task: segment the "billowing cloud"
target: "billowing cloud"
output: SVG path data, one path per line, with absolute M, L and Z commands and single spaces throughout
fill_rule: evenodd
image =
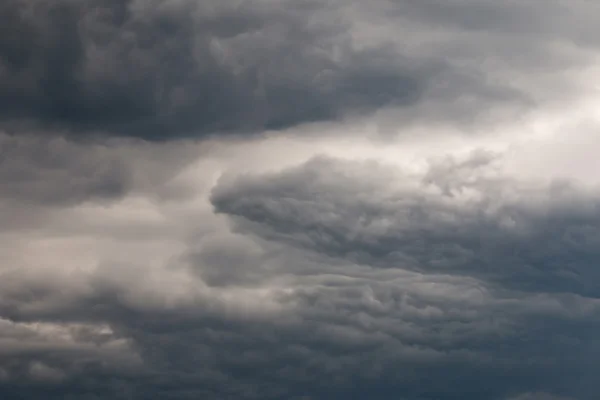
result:
M 270 176 L 256 178 L 245 176 L 234 182 L 217 187 L 212 200 L 217 210 L 239 218 L 240 229 L 254 229 L 267 238 L 285 241 L 350 261 L 386 268 L 406 268 L 421 271 L 473 275 L 499 281 L 506 285 L 524 290 L 563 291 L 599 296 L 597 263 L 600 222 L 598 218 L 600 193 L 590 192 L 562 182 L 539 186 L 503 179 L 486 170 L 486 163 L 492 161 L 485 155 L 479 154 L 461 163 L 449 162 L 434 166 L 422 176 L 398 174 L 376 165 L 360 164 L 324 159 L 313 160 L 302 166 Z
M 598 8 L 587 0 L 532 2 L 456 0 L 441 1 L 377 0 L 370 2 L 331 0 L 167 1 L 7 0 L 0 5 L 0 399 L 197 399 L 592 400 L 598 396 L 600 309 L 600 180 L 596 172 L 600 147 L 598 104 Z
M 5 122 L 35 122 L 45 126 L 88 131 L 108 131 L 121 134 L 160 139 L 182 134 L 205 134 L 223 131 L 245 131 L 291 126 L 299 123 L 338 118 L 351 111 L 370 111 L 387 104 L 414 103 L 421 92 L 425 73 L 382 50 L 354 50 L 344 35 L 348 25 L 319 2 L 251 2 L 244 4 L 211 5 L 191 2 L 105 1 L 101 3 L 61 1 L 57 3 L 11 1 L 2 6 L 3 29 L 12 32 L 0 42 L 3 64 L 0 91 L 3 107 L 2 117 Z
M 62 0 L 57 2 L 9 0 L 0 9 L 3 33 L 0 43 L 0 117 L 5 127 L 41 126 L 46 129 L 134 136 L 150 139 L 165 139 L 183 135 L 202 136 L 226 131 L 243 132 L 292 127 L 304 123 L 355 118 L 386 110 L 382 120 L 395 124 L 443 121 L 468 125 L 482 117 L 495 118 L 517 115 L 541 102 L 551 101 L 582 90 L 568 75 L 578 74 L 589 62 L 597 43 L 597 31 L 590 17 L 596 6 L 581 1 L 568 10 L 558 1 L 520 5 L 509 2 L 452 1 L 447 3 L 379 0 L 366 5 L 354 2 L 308 0 L 296 3 L 284 0 L 237 2 L 223 4 L 182 1 L 158 2 L 148 0 L 85 2 Z
M 0 287 L 1 339 L 3 385 L 0 393 L 10 398 L 21 392 L 34 397 L 43 392 L 60 399 L 87 395 L 91 398 L 147 398 L 158 394 L 167 398 L 347 398 L 351 393 L 360 397 L 422 399 L 480 398 L 497 400 L 527 398 L 592 399 L 594 383 L 595 338 L 600 312 L 593 274 L 595 192 L 585 188 L 537 185 L 503 175 L 494 165 L 505 157 L 483 152 L 431 164 L 427 169 L 411 173 L 390 165 L 320 157 L 275 173 L 234 175 L 217 182 L 210 199 L 221 214 L 213 215 L 209 201 L 210 186 L 176 199 L 157 196 L 145 203 L 135 191 L 95 207 L 95 201 L 55 206 L 53 218 L 37 221 L 36 231 L 9 230 L 2 242 L 23 247 L 8 252 Z M 213 175 L 203 159 L 177 175 L 180 185 L 191 184 Z

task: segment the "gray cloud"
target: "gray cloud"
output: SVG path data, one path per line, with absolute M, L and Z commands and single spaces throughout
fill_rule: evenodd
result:
M 521 290 L 568 292 L 597 297 L 600 293 L 596 264 L 599 256 L 597 251 L 600 228 L 598 195 L 567 183 L 537 187 L 496 177 L 487 177 L 478 172 L 489 161 L 485 156 L 478 155 L 465 163 L 434 166 L 424 178 L 396 175 L 384 168 L 325 159 L 316 159 L 302 166 L 268 177 L 243 177 L 232 183 L 217 187 L 212 199 L 217 211 L 236 217 L 240 229 L 253 231 L 267 238 L 290 243 L 350 261 L 385 268 L 407 268 L 419 271 L 471 275 Z M 401 186 L 395 190 L 389 187 Z
M 81 271 L 16 269 L 4 273 L 0 285 L 0 339 L 0 352 L 12 355 L 0 364 L 9 385 L 0 386 L 0 394 L 9 399 L 22 392 L 31 397 L 43 391 L 51 398 L 153 398 L 233 398 L 252 399 L 368 397 L 382 399 L 422 400 L 545 398 L 588 400 L 595 397 L 595 373 L 598 350 L 595 340 L 600 310 L 592 277 L 587 292 L 579 279 L 558 279 L 555 274 L 565 269 L 547 263 L 557 249 L 583 250 L 571 247 L 569 236 L 558 236 L 547 246 L 540 244 L 539 231 L 559 223 L 572 230 L 575 212 L 593 200 L 593 194 L 573 189 L 556 189 L 551 197 L 544 186 L 525 188 L 492 172 L 492 156 L 478 153 L 469 159 L 435 164 L 426 175 L 411 176 L 380 165 L 320 158 L 274 175 L 247 176 L 220 181 L 213 194 L 213 202 L 228 218 L 252 220 L 252 224 L 234 224 L 237 233 L 223 227 L 188 237 L 187 247 L 168 265 L 151 263 L 142 250 L 130 263 L 118 262 L 117 250 L 101 249 L 97 267 Z M 487 240 L 520 247 L 501 263 L 491 260 Z M 584 277 L 593 273 L 584 256 L 574 253 L 583 261 L 572 266 Z M 519 210 L 518 225 L 508 224 L 507 211 Z M 541 255 L 529 265 L 523 261 L 530 252 Z M 443 238 L 451 250 L 439 249 Z M 454 252 L 475 254 L 461 259 Z M 462 231 L 452 223 L 462 219 Z M 198 219 L 200 225 L 209 223 L 206 217 Z M 404 220 L 405 206 L 412 210 Z M 132 252 L 132 242 L 123 249 Z
M 549 94 L 561 89 L 562 98 L 568 95 L 567 81 L 556 73 L 569 64 L 586 65 L 585 55 L 576 56 L 578 50 L 595 46 L 593 23 L 584 19 L 592 6 L 582 2 L 565 14 L 558 3 L 538 5 L 515 5 L 504 2 L 452 2 L 447 4 L 377 1 L 367 11 L 355 3 L 308 1 L 299 2 L 276 1 L 221 5 L 187 2 L 157 3 L 152 1 L 54 2 L 9 0 L 0 10 L 4 34 L 0 43 L 0 115 L 3 125 L 20 131 L 23 125 L 99 134 L 103 132 L 154 139 L 164 139 L 184 135 L 197 135 L 285 128 L 308 122 L 335 120 L 363 115 L 390 108 L 395 110 L 390 118 L 405 123 L 447 121 L 469 124 L 483 116 L 506 112 L 512 115 L 558 96 Z M 573 48 L 570 56 L 554 44 L 556 35 Z M 534 72 L 537 79 L 523 79 Z M 428 31 L 434 23 L 438 32 Z M 485 28 L 487 37 L 479 34 Z
M 34 135 L 16 137 L 0 135 L 0 162 L 2 166 L 0 173 L 0 185 L 3 200 L 11 199 L 21 202 L 48 204 L 78 202 L 91 197 L 108 199 L 122 197 L 130 185 L 130 172 L 124 162 L 113 154 L 105 146 L 91 147 L 83 147 L 61 138 L 45 138 Z
M 268 3 L 252 2 L 239 7 L 234 5 L 216 6 L 185 2 L 165 4 L 148 1 L 127 2 L 79 3 L 64 1 L 53 4 L 12 0 L 2 7 L 3 28 L 12 34 L 3 36 L 0 47 L 3 63 L 0 90 L 4 122 L 32 121 L 51 127 L 91 131 L 105 131 L 148 138 L 166 138 L 174 135 L 253 130 L 284 127 L 300 123 L 338 118 L 349 112 L 369 111 L 388 104 L 413 103 L 422 91 L 422 73 L 415 70 L 414 66 L 398 64 L 384 51 L 355 51 L 343 36 L 347 29 L 342 22 L 326 23 L 329 13 L 320 2 L 286 3 Z M 340 61 L 334 60 L 333 52 L 339 52 Z
M 70 331 L 80 330 L 78 352 L 56 343 L 47 347 L 53 352 L 38 346 L 29 358 L 17 360 L 6 366 L 12 376 L 22 369 L 26 375 L 18 381 L 28 393 L 46 388 L 57 397 L 87 392 L 101 398 L 145 398 L 158 395 L 170 398 L 271 398 L 345 398 L 351 394 L 376 398 L 437 399 L 471 398 L 476 399 L 505 399 L 513 393 L 536 392 L 569 393 L 579 399 L 592 399 L 594 394 L 584 384 L 588 377 L 582 367 L 595 354 L 593 333 L 598 326 L 598 305 L 585 299 L 564 299 L 547 296 L 504 297 L 480 282 L 442 275 L 358 270 L 330 263 L 321 257 L 317 273 L 296 277 L 288 288 L 273 288 L 270 298 L 258 298 L 242 286 L 225 289 L 203 289 L 199 281 L 185 277 L 188 294 L 173 302 L 172 290 L 181 290 L 181 282 L 171 280 L 169 271 L 163 271 L 157 280 L 142 277 L 155 273 L 125 266 L 100 270 L 79 283 L 59 276 L 53 289 L 48 278 L 37 281 L 38 290 L 13 280 L 4 282 L 2 312 L 25 325 L 29 321 L 80 321 Z M 33 380 L 27 373 L 35 361 L 63 371 L 65 382 Z M 9 313 L 5 301 L 18 295 L 22 296 Z M 0 393 L 11 395 L 17 386 L 0 387 Z M 290 251 L 286 266 L 299 261 L 296 254 Z M 77 294 L 69 300 L 60 299 L 59 291 Z M 132 346 L 110 344 L 126 337 Z M 93 327 L 108 322 L 111 332 Z M 572 309 L 590 308 L 581 315 L 572 314 Z M 112 371 L 106 371 L 97 360 L 105 360 Z M 132 363 L 138 352 L 144 364 Z M 81 367 L 81 359 L 86 357 L 91 366 Z M 112 383 L 101 389 L 103 378 Z M 229 302 L 237 292 L 240 301 Z M 79 285 L 92 290 L 73 290 Z M 572 373 L 564 374 L 566 364 Z M 119 275 L 115 270 L 132 272 Z
M 161 147 L 135 140 L 95 141 L 78 142 L 64 136 L 48 136 L 35 132 L 12 135 L 0 133 L 0 214 L 6 222 L 5 229 L 26 221 L 45 207 L 62 207 L 79 204 L 88 201 L 102 201 L 106 203 L 119 200 L 131 193 L 150 193 L 158 198 L 175 198 L 186 195 L 168 182 L 196 156 L 197 148 L 175 142 Z
M 206 399 L 593 400 L 598 394 L 600 307 L 599 279 L 600 195 L 588 162 L 598 146 L 595 115 L 585 107 L 571 113 L 554 106 L 585 98 L 590 80 L 582 80 L 598 45 L 597 6 L 584 1 L 561 2 L 375 0 L 368 3 L 334 0 L 202 2 L 183 0 L 78 1 L 8 0 L 0 4 L 0 399 Z M 414 124 L 428 137 L 375 143 L 372 137 L 348 137 L 385 126 L 397 132 Z M 238 135 L 323 121 L 338 122 L 289 131 L 319 133 L 308 138 L 274 132 L 243 138 Z M 517 133 L 497 121 L 534 110 L 538 112 Z M 436 131 L 441 128 L 501 132 L 499 136 L 458 137 Z M 442 158 L 478 147 L 505 150 Z M 552 180 L 565 171 L 587 183 Z

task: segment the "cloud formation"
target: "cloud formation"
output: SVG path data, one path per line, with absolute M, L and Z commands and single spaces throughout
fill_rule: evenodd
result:
M 0 9 L 3 31 L 0 47 L 0 116 L 4 127 L 32 126 L 99 135 L 105 133 L 164 140 L 179 136 L 204 136 L 222 132 L 260 132 L 265 129 L 280 129 L 313 122 L 346 119 L 390 109 L 396 125 L 424 121 L 444 121 L 467 125 L 483 117 L 518 114 L 538 103 L 558 99 L 552 91 L 561 90 L 562 97 L 578 88 L 559 69 L 582 67 L 597 46 L 595 24 L 587 20 L 596 7 L 583 1 L 565 11 L 561 2 L 519 5 L 508 2 L 423 2 L 379 0 L 366 7 L 362 3 L 312 0 L 294 2 L 282 0 L 238 2 L 223 4 L 182 1 L 158 2 L 147 0 L 80 2 L 62 0 L 57 2 L 9 0 Z
M 375 165 L 346 163 L 328 159 L 315 159 L 302 166 L 267 177 L 243 177 L 234 183 L 217 187 L 212 199 L 218 211 L 240 218 L 241 230 L 247 221 L 266 237 L 289 242 L 347 260 L 385 268 L 406 268 L 426 272 L 475 275 L 524 290 L 573 292 L 597 297 L 600 293 L 595 284 L 598 280 L 596 264 L 600 229 L 598 192 L 589 193 L 570 184 L 558 182 L 545 187 L 503 179 L 485 171 L 490 159 L 486 154 L 477 154 L 459 164 L 452 161 L 433 166 L 425 175 L 416 177 L 393 173 Z
M 600 208 L 598 91 L 598 41 L 597 6 L 587 1 L 518 2 L 482 0 L 415 1 L 259 0 L 221 2 L 178 0 L 81 1 L 7 0 L 0 5 L 0 399 L 195 399 L 594 400 L 598 393 L 600 309 L 599 272 Z
M 218 5 L 189 2 L 105 1 L 101 3 L 61 1 L 57 3 L 11 0 L 1 8 L 4 29 L 10 32 L 0 45 L 3 63 L 1 93 L 4 121 L 31 121 L 45 126 L 87 131 L 105 131 L 147 138 L 165 139 L 177 135 L 201 135 L 223 131 L 250 131 L 291 126 L 299 123 L 339 118 L 348 112 L 371 111 L 387 104 L 413 103 L 422 89 L 421 73 L 409 65 L 398 64 L 383 50 L 355 51 L 342 35 L 348 29 L 343 21 L 327 21 L 331 13 L 320 2 L 277 2 Z

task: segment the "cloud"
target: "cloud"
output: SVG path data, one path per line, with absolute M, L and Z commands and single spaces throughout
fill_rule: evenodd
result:
M 594 285 L 598 278 L 595 266 L 598 255 L 596 251 L 600 223 L 597 219 L 598 194 L 569 184 L 558 182 L 547 186 L 509 180 L 486 173 L 487 155 L 476 155 L 459 165 L 454 162 L 435 165 L 423 177 L 398 174 L 379 166 L 321 158 L 268 177 L 241 177 L 233 183 L 219 185 L 212 195 L 216 210 L 236 218 L 240 231 L 251 230 L 266 238 L 289 243 L 349 261 L 384 268 L 406 268 L 418 271 L 468 275 L 499 282 L 508 287 L 523 290 L 565 292 L 597 297 L 600 289 Z
M 0 90 L 0 99 L 4 105 L 2 115 L 4 122 L 33 122 L 43 126 L 95 132 L 102 131 L 151 139 L 163 139 L 182 134 L 204 134 L 225 131 L 249 131 L 291 126 L 300 123 L 338 118 L 349 112 L 369 111 L 388 104 L 412 103 L 421 91 L 420 73 L 408 65 L 397 64 L 384 50 L 354 51 L 342 36 L 347 29 L 342 22 L 326 22 L 329 15 L 325 4 L 310 1 L 297 5 L 290 2 L 252 2 L 242 6 L 231 5 L 217 6 L 184 2 L 158 3 L 150 1 L 104 1 L 101 5 L 63 1 L 53 4 L 12 0 L 1 9 L 5 30 L 21 34 L 5 35 L 0 47 L 3 63 Z M 334 60 L 334 52 L 339 53 L 340 61 Z
M 558 2 L 374 0 L 370 2 L 327 0 L 252 0 L 244 2 L 9 0 L 0 5 L 0 399 L 211 399 L 590 400 L 597 398 L 600 315 L 600 288 L 598 284 L 600 183 L 594 169 L 600 142 L 597 92 L 589 83 L 597 80 L 597 6 L 585 1 Z
M 0 46 L 0 118 L 4 127 L 19 131 L 25 126 L 98 135 L 113 134 L 163 140 L 183 136 L 202 136 L 228 132 L 261 132 L 266 129 L 282 129 L 313 122 L 363 117 L 383 112 L 380 123 L 399 124 L 451 122 L 466 126 L 476 121 L 521 114 L 540 102 L 563 100 L 570 94 L 582 91 L 556 69 L 586 66 L 590 58 L 586 49 L 595 47 L 593 23 L 584 23 L 593 6 L 580 1 L 566 14 L 558 1 L 542 5 L 516 5 L 506 2 L 438 2 L 378 1 L 367 8 L 358 3 L 333 1 L 255 1 L 217 5 L 185 1 L 159 2 L 148 0 L 127 1 L 77 2 L 66 0 L 56 2 L 9 0 L 0 10 L 4 33 Z M 486 35 L 479 34 L 485 25 Z
M 108 141 L 78 142 L 62 136 L 47 136 L 38 132 L 33 132 L 25 134 L 11 135 L 0 133 L 0 162 L 2 166 L 0 173 L 0 214 L 8 203 L 34 211 L 39 210 L 38 206 L 68 206 L 92 200 L 109 202 L 118 200 L 133 192 L 142 193 L 153 192 L 155 196 L 177 197 L 184 194 L 168 183 L 173 178 L 192 161 L 195 156 L 195 147 L 174 142 L 162 147 L 138 141 L 117 140 L 113 142 Z M 167 187 L 160 188 L 159 182 L 166 183 Z
M 14 137 L 2 135 L 0 141 L 3 168 L 0 177 L 2 181 L 3 199 L 50 204 L 84 200 L 90 197 L 105 198 L 109 199 L 123 196 L 128 189 L 130 178 L 127 166 L 104 146 L 98 146 L 97 148 L 83 147 L 60 138 L 41 138 L 34 135 Z
M 135 398 L 144 398 L 156 393 L 173 398 L 203 395 L 209 398 L 292 398 L 296 396 L 345 398 L 352 393 L 384 399 L 406 392 L 406 398 L 447 399 L 466 394 L 465 386 L 474 398 L 498 398 L 504 393 L 521 392 L 530 388 L 556 389 L 552 381 L 537 385 L 536 380 L 562 374 L 559 384 L 572 384 L 578 378 L 564 375 L 564 364 L 579 366 L 582 348 L 593 338 L 584 332 L 592 332 L 598 305 L 580 300 L 592 307 L 589 312 L 573 319 L 568 300 L 558 301 L 550 296 L 500 297 L 476 280 L 402 271 L 391 273 L 366 273 L 322 260 L 312 267 L 318 271 L 294 278 L 285 286 L 239 286 L 239 280 L 228 288 L 207 289 L 198 279 L 161 268 L 149 271 L 147 267 L 120 266 L 113 268 L 106 267 L 90 276 L 91 291 L 58 304 L 38 290 L 38 298 L 31 292 L 32 286 L 8 282 L 14 293 L 31 294 L 20 299 L 21 312 L 10 314 L 22 321 L 73 318 L 93 325 L 95 320 L 108 321 L 112 331 L 89 328 L 108 343 L 115 337 L 128 338 L 118 348 L 121 355 L 140 353 L 144 364 L 133 368 L 133 373 L 119 372 L 115 379 L 125 379 L 124 385 Z M 75 370 L 71 367 L 67 384 L 54 388 L 58 396 L 80 390 L 118 398 L 119 387 L 96 389 L 105 373 L 95 369 Z M 76 293 L 62 277 L 62 284 L 47 294 L 61 290 Z M 550 333 L 543 338 L 529 336 L 550 325 Z M 66 353 L 58 365 L 73 363 L 76 357 Z M 298 261 L 297 254 L 287 252 L 292 255 L 282 267 Z M 91 348 L 95 336 L 80 336 Z M 110 353 L 107 347 L 94 357 L 107 357 Z M 574 331 L 560 329 L 568 323 L 573 324 Z M 48 278 L 38 283 L 48 291 Z M 35 303 L 58 307 L 33 307 Z M 118 359 L 108 363 L 113 369 Z
M 384 399 L 449 399 L 462 398 L 501 400 L 525 394 L 545 393 L 581 400 L 593 399 L 594 361 L 598 351 L 593 334 L 599 328 L 599 305 L 591 277 L 587 293 L 580 279 L 560 280 L 544 260 L 562 247 L 581 252 L 559 236 L 548 246 L 540 245 L 539 233 L 549 222 L 573 225 L 573 211 L 593 201 L 595 194 L 574 188 L 552 190 L 541 184 L 529 186 L 501 175 L 493 166 L 499 156 L 478 152 L 465 158 L 433 163 L 429 169 L 413 174 L 375 162 L 344 161 L 321 157 L 276 173 L 225 177 L 213 189 L 212 202 L 224 214 L 213 216 L 209 208 L 201 208 L 207 192 L 193 192 L 197 198 L 157 199 L 151 202 L 132 201 L 138 194 L 128 194 L 106 206 L 72 205 L 57 207 L 77 225 L 73 229 L 54 220 L 38 221 L 35 236 L 12 230 L 13 240 L 31 249 L 27 254 L 15 248 L 11 268 L 4 264 L 0 286 L 0 349 L 6 381 L 0 392 L 6 398 L 47 392 L 49 398 L 146 398 L 158 395 L 167 398 L 346 398 L 351 395 Z M 541 252 L 534 267 L 547 270 L 535 274 L 515 255 L 503 264 L 491 259 L 486 240 L 519 244 L 523 250 Z M 188 184 L 212 175 L 211 170 L 191 169 Z M 505 223 L 507 209 L 520 211 L 517 226 Z M 584 262 L 573 265 L 585 277 L 592 270 Z M 127 214 L 130 233 L 121 224 Z M 462 219 L 464 227 L 456 230 L 455 220 Z M 387 248 L 406 255 L 400 259 Z M 462 259 L 455 254 L 474 253 Z

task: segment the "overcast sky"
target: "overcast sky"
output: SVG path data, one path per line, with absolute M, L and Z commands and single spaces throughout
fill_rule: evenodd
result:
M 596 400 L 600 391 L 600 42 L 600 3 L 587 0 L 1 0 L 0 5 L 0 399 L 97 400 L 196 399 L 219 400 Z

